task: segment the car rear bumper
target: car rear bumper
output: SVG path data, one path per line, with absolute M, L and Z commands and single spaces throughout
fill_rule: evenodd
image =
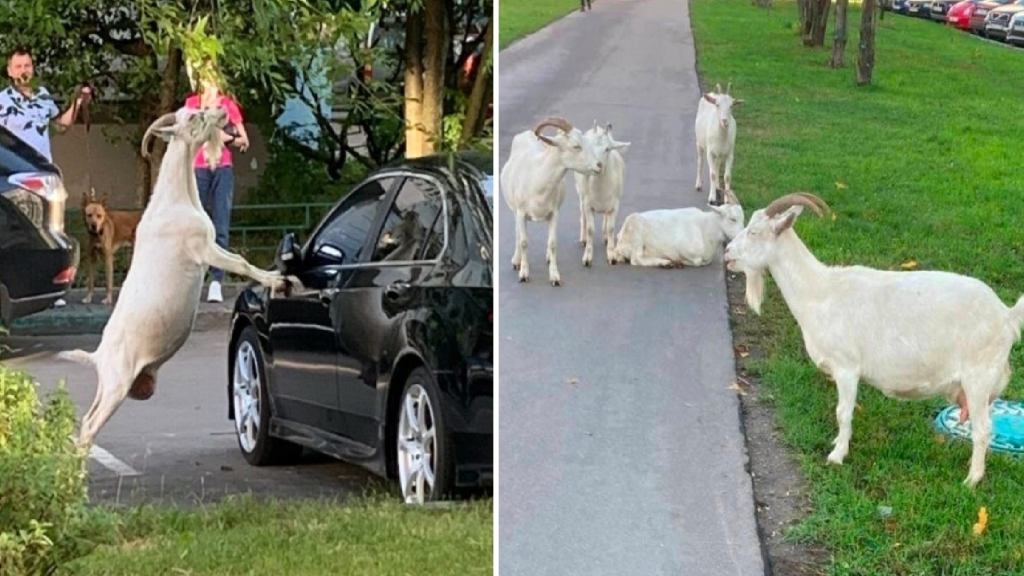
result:
M 64 248 L 45 250 L 28 250 L 7 255 L 4 270 L 0 272 L 0 276 L 20 276 L 14 284 L 3 282 L 4 278 L 0 277 L 0 321 L 7 325 L 19 318 L 45 310 L 60 298 L 64 297 L 74 280 L 74 273 L 63 282 L 55 283 L 54 278 L 71 268 L 77 268 L 79 261 L 79 244 L 73 239 L 63 236 Z

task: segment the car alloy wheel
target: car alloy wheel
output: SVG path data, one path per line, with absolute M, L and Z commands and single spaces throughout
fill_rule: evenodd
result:
M 438 432 L 434 409 L 430 396 L 425 388 L 416 382 L 407 387 L 403 396 L 400 411 L 398 429 L 398 459 L 399 477 L 403 497 L 406 503 L 421 504 L 433 498 L 437 490 Z
M 233 396 L 236 431 L 241 449 L 248 454 L 256 449 L 260 427 L 261 389 L 260 372 L 257 363 L 256 353 L 251 343 L 243 339 L 239 344 L 236 354 L 233 378 Z

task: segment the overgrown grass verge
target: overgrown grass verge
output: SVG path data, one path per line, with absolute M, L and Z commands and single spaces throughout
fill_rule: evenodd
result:
M 439 508 L 407 507 L 393 498 L 378 496 L 342 503 L 319 500 L 297 501 L 262 501 L 246 496 L 230 498 L 215 505 L 196 509 L 144 507 L 118 511 L 122 524 L 116 542 L 101 546 L 94 553 L 65 567 L 65 574 L 113 576 L 147 574 L 176 574 L 221 576 L 263 574 L 286 574 L 293 576 L 338 574 L 375 576 L 486 575 L 492 574 L 492 504 L 490 499 Z
M 580 0 L 500 0 L 498 4 L 499 16 L 499 49 L 503 49 L 511 43 L 535 31 L 575 10 L 580 10 Z
M 782 194 L 800 189 L 821 195 L 835 209 L 836 220 L 816 220 L 809 212 L 797 223 L 796 230 L 822 262 L 898 269 L 903 265 L 968 274 L 989 283 L 1008 304 L 1024 292 L 1024 184 L 1017 155 L 1024 126 L 1024 52 L 985 42 L 928 21 L 888 15 L 879 28 L 874 86 L 856 89 L 853 78 L 860 10 L 851 7 L 846 69 L 826 69 L 827 51 L 802 48 L 796 30 L 796 3 L 778 2 L 769 14 L 745 1 L 691 0 L 690 7 L 697 47 L 699 72 L 706 86 L 732 81 L 734 94 L 748 103 L 735 111 L 739 127 L 733 185 L 749 213 Z M 1024 460 L 989 453 L 986 478 L 974 493 L 961 485 L 971 452 L 969 443 L 943 441 L 930 425 L 944 401 L 905 403 L 888 399 L 862 384 L 849 457 L 841 468 L 824 465 L 836 432 L 834 387 L 808 361 L 797 326 L 777 291 L 770 285 L 763 317 L 749 313 L 734 318 L 752 337 L 744 343 L 762 358 L 750 365 L 762 381 L 788 445 L 796 452 L 809 482 L 814 511 L 789 536 L 825 545 L 834 555 L 827 572 L 836 575 L 1020 575 L 1024 571 Z M 1024 358 L 1018 345 L 1010 358 L 1016 372 L 1005 396 L 1015 400 L 1024 396 Z M 971 531 L 983 505 L 990 515 L 986 531 L 978 538 Z M 891 515 L 880 514 L 880 507 L 891 508 Z

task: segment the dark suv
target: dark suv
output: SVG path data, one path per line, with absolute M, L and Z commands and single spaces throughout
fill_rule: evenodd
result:
M 64 214 L 67 195 L 59 169 L 28 145 L 4 128 L 0 126 L 0 320 L 6 327 L 18 318 L 47 309 L 57 300 L 64 297 L 75 276 L 79 258 L 79 243 L 64 233 Z

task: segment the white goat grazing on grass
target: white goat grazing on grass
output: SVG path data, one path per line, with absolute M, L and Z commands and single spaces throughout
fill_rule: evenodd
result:
M 829 208 L 822 200 L 810 194 L 796 193 L 777 199 L 766 208 L 755 212 L 744 230 L 726 248 L 725 259 L 729 270 L 745 273 L 747 304 L 759 314 L 763 297 L 765 269 L 770 272 L 801 329 L 808 355 L 817 367 L 836 382 L 838 394 L 837 416 L 839 431 L 827 461 L 840 465 L 848 452 L 858 385 L 862 379 L 890 398 L 919 399 L 940 396 L 960 404 L 962 421 L 971 418 L 973 450 L 968 474 L 963 484 L 973 488 L 984 476 L 986 452 L 991 438 L 990 405 L 1007 386 L 1011 373 L 1008 356 L 1024 324 L 1024 296 L 1009 309 L 985 283 L 967 276 L 935 271 L 883 271 L 862 267 L 829 267 L 818 261 L 791 228 L 804 206 L 820 215 Z
M 595 157 L 590 147 L 584 145 L 581 132 L 564 119 L 550 118 L 540 123 L 531 131 L 522 131 L 513 140 L 509 158 L 500 173 L 500 186 L 507 205 L 515 215 L 516 227 L 516 243 L 512 261 L 513 268 L 519 271 L 519 281 L 524 282 L 529 280 L 527 221 L 548 221 L 548 237 L 546 259 L 549 266 L 549 279 L 553 286 L 559 286 L 561 282 L 556 259 L 556 230 L 559 211 L 564 201 L 566 189 L 564 177 L 568 170 L 589 174 L 602 172 L 602 165 Z M 540 132 L 549 125 L 559 129 L 554 137 L 543 136 Z
M 724 178 L 724 189 L 732 190 L 732 171 L 736 133 L 736 123 L 732 113 L 732 107 L 743 104 L 744 100 L 733 98 L 730 94 L 731 82 L 723 94 L 720 85 L 716 84 L 716 92 L 703 94 L 699 101 L 695 124 L 695 130 L 697 154 L 697 173 L 695 186 L 697 191 L 702 190 L 702 164 L 706 154 L 710 175 L 710 182 L 708 204 L 718 203 L 717 192 L 720 177 Z
M 670 267 L 679 266 L 703 266 L 711 263 L 724 241 L 733 239 L 743 229 L 744 213 L 738 199 L 732 191 L 726 189 L 724 206 L 709 205 L 711 213 L 696 208 L 666 209 L 629 214 L 624 222 L 615 249 L 614 257 L 616 262 L 628 262 L 633 265 Z
M 156 134 L 169 141 L 150 200 L 138 226 L 132 261 L 119 298 L 104 330 L 98 348 L 93 353 L 77 350 L 60 353 L 61 358 L 94 365 L 98 376 L 98 386 L 93 404 L 83 419 L 79 439 L 79 446 L 89 447 L 99 431 L 128 396 L 143 401 L 154 395 L 158 369 L 177 352 L 187 339 L 194 323 L 205 273 L 210 265 L 251 278 L 274 290 L 284 288 L 288 281 L 278 274 L 257 269 L 241 257 L 216 246 L 214 226 L 200 204 L 192 160 L 205 142 L 214 153 L 210 160 L 212 167 L 218 163 L 221 149 L 220 133 L 227 120 L 223 109 L 193 110 L 182 108 L 175 113 L 165 115 L 148 127 L 141 148 L 146 156 L 151 135 Z
M 592 149 L 596 158 L 604 167 L 601 173 L 589 175 L 575 173 L 574 177 L 580 204 L 580 240 L 584 247 L 583 265 L 589 267 L 593 260 L 594 221 L 596 213 L 603 214 L 603 238 L 606 245 L 606 257 L 609 264 L 615 264 L 613 253 L 615 245 L 614 230 L 616 217 L 623 192 L 625 179 L 625 163 L 621 154 L 627 150 L 631 143 L 615 141 L 610 123 L 605 127 L 600 127 L 595 119 L 594 126 L 583 135 L 584 143 Z

